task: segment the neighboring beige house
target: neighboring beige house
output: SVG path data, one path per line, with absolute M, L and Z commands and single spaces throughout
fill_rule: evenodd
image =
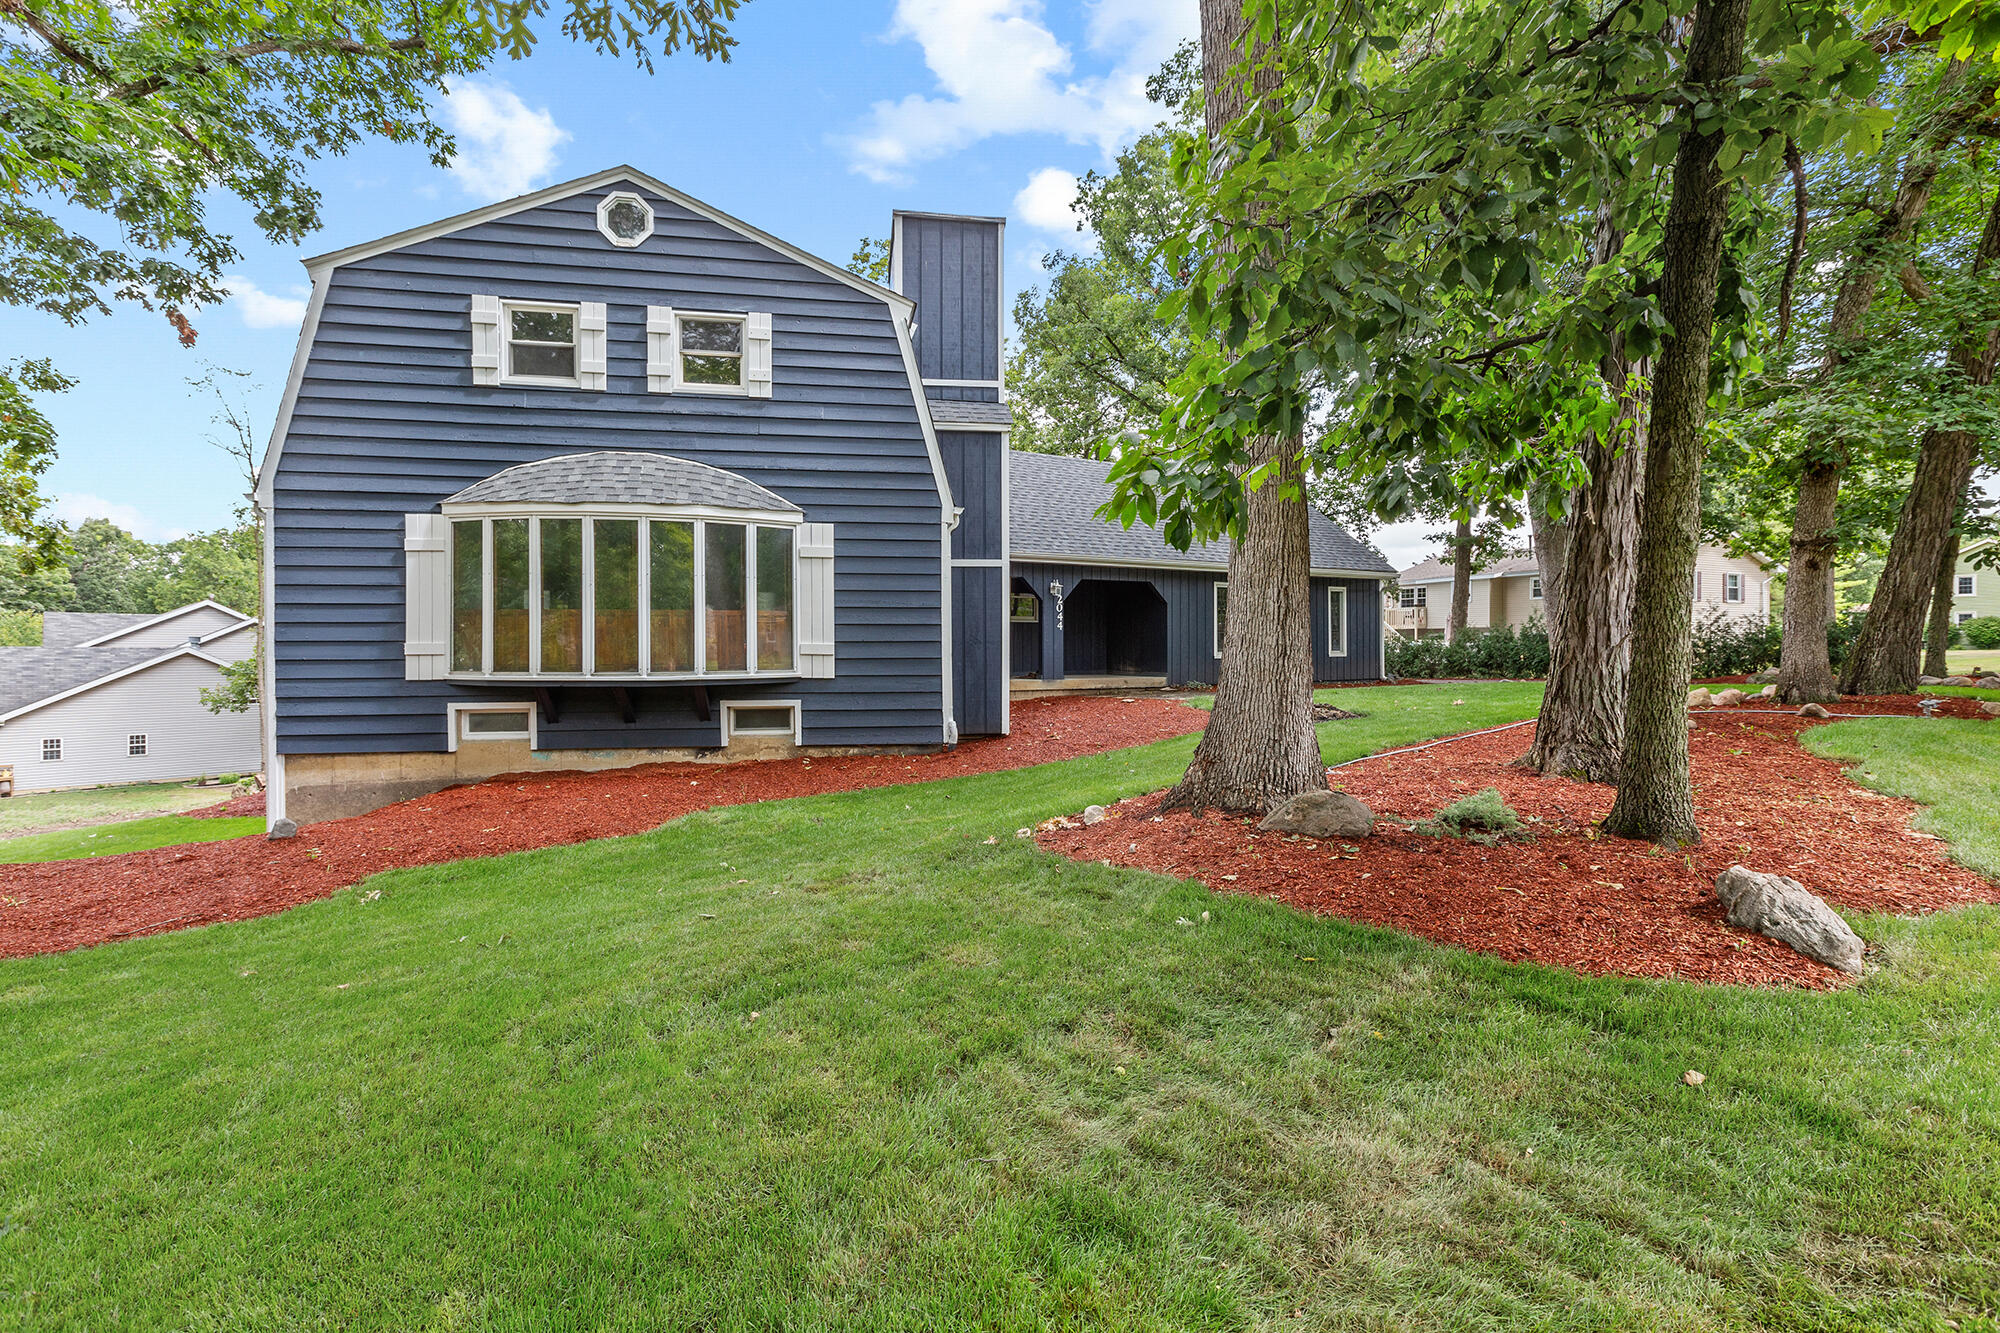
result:
M 1782 569 L 1752 556 L 1732 557 L 1720 546 L 1703 545 L 1699 548 L 1692 592 L 1697 617 L 1709 614 L 1731 617 L 1767 617 L 1772 613 L 1771 578 Z M 1531 555 L 1499 559 L 1470 576 L 1467 628 L 1519 627 L 1543 614 L 1541 578 L 1536 560 Z M 1389 631 L 1413 637 L 1442 636 L 1449 613 L 1453 573 L 1451 565 L 1433 558 L 1401 572 L 1386 604 L 1385 623 Z
M 1987 538 L 1966 545 L 1961 551 L 1957 566 L 1952 607 L 1952 623 L 1957 626 L 1977 617 L 2000 616 L 2000 569 L 1974 567 L 1972 557 L 1994 545 L 1996 538 Z
M 200 602 L 157 615 L 46 612 L 41 647 L 0 647 L 0 768 L 12 767 L 14 792 L 171 780 L 259 771 L 261 750 L 256 710 L 214 715 L 200 702 L 200 690 L 222 684 L 222 666 L 249 657 L 255 650 L 257 621 L 215 602 Z

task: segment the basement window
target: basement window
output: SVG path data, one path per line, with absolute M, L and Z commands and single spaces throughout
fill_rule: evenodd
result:
M 525 741 L 533 748 L 537 745 L 534 708 L 527 704 L 450 704 L 448 708 L 451 750 L 456 751 L 461 743 Z
M 800 705 L 796 700 L 767 703 L 724 704 L 725 742 L 738 737 L 782 737 L 800 744 Z

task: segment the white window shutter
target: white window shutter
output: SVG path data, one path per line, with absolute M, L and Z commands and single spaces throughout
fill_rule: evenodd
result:
M 577 321 L 579 388 L 588 391 L 604 391 L 607 387 L 607 309 L 604 303 L 583 302 L 579 304 Z
M 410 680 L 442 680 L 447 670 L 450 615 L 450 522 L 441 514 L 409 514 L 405 516 L 406 600 L 405 679 Z
M 648 306 L 647 311 L 647 361 L 648 391 L 654 393 L 673 393 L 677 388 L 678 359 L 676 353 L 676 328 L 673 308 L 664 306 Z
M 797 592 L 797 612 L 799 619 L 800 675 L 807 678 L 833 678 L 835 667 L 834 524 L 805 523 L 798 529 L 799 577 Z
M 769 399 L 772 395 L 772 315 L 767 312 L 750 312 L 746 319 L 745 370 L 745 382 L 748 396 Z
M 471 365 L 474 384 L 478 386 L 497 386 L 501 379 L 500 301 L 496 295 L 471 295 L 471 322 L 472 342 Z

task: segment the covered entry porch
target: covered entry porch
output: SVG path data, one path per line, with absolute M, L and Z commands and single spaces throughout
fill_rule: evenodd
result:
M 1010 645 L 1012 692 L 1016 698 L 1044 693 L 1110 692 L 1180 685 L 1191 677 L 1185 667 L 1175 670 L 1175 643 L 1205 632 L 1189 623 L 1189 608 L 1176 604 L 1197 599 L 1172 597 L 1175 589 L 1161 585 L 1165 571 L 1084 566 L 1015 563 L 1010 582 Z

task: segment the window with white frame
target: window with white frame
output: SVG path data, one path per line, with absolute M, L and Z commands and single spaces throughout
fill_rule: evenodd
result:
M 1542 600 L 1544 596 L 1542 579 L 1538 576 L 1531 576 L 1530 580 L 1529 595 L 1532 600 Z
M 1328 651 L 1331 657 L 1343 657 L 1347 655 L 1347 588 L 1340 586 L 1329 586 L 1328 591 Z
M 1743 575 L 1735 572 L 1727 572 L 1724 577 L 1723 601 L 1727 603 L 1742 603 L 1744 599 Z
M 148 753 L 148 742 L 146 734 L 140 733 L 128 734 L 128 757 L 145 757 Z
M 1969 596 L 1976 595 L 1976 575 L 1970 574 L 1958 574 L 1956 578 L 1956 596 Z
M 1968 622 L 1975 618 L 1975 613 L 1970 611 L 1960 611 L 1955 613 L 1955 622 L 1959 624 L 1963 624 Z
M 577 337 L 578 311 L 577 305 L 502 301 L 501 307 L 503 370 L 501 382 L 572 387 L 579 386 Z
M 1228 598 L 1228 583 L 1224 581 L 1213 584 L 1213 655 L 1218 659 L 1222 657 Z
M 59 738 L 44 738 L 41 743 L 41 756 L 43 761 L 47 762 L 60 761 L 63 757 L 63 741 Z
M 800 714 L 798 701 L 761 701 L 724 704 L 725 741 L 739 737 L 771 737 L 787 739 L 799 744 L 800 738 Z
M 655 219 L 653 209 L 641 196 L 628 192 L 614 192 L 600 202 L 597 211 L 598 229 L 613 245 L 623 248 L 637 247 L 654 233 Z
M 1398 593 L 1399 606 L 1404 609 L 1422 608 L 1427 606 L 1427 587 L 1422 586 L 1406 587 L 1399 588 Z
M 797 523 L 649 512 L 581 513 L 551 505 L 538 512 L 513 505 L 474 515 L 446 506 L 451 525 L 451 674 L 459 676 L 647 679 L 796 674 Z
M 452 750 L 456 750 L 462 742 L 525 741 L 534 745 L 535 738 L 533 706 L 525 703 L 508 704 L 448 704 Z
M 676 344 L 679 358 L 678 382 L 684 390 L 699 392 L 735 393 L 745 391 L 745 341 L 746 315 L 679 312 L 676 316 L 677 330 Z

